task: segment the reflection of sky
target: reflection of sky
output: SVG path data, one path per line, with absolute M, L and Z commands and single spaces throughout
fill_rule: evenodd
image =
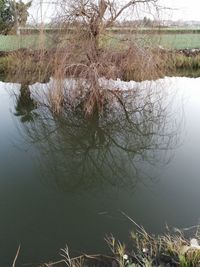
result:
M 1 148 L 0 153 L 0 158 L 3 154 L 3 148 L 1 147 L 6 147 L 6 143 L 7 143 L 9 138 L 12 139 L 12 135 L 15 131 L 15 126 L 14 128 L 13 122 L 11 116 L 11 110 L 7 107 L 10 107 L 11 103 L 13 103 L 13 99 L 11 99 L 11 97 L 8 93 L 8 92 L 12 92 L 12 94 L 14 93 L 14 89 L 18 88 L 20 86 L 16 85 L 15 86 L 12 84 L 7 84 L 0 82 L 0 97 L 1 101 L 0 110 L 0 144 Z M 7 90 L 1 90 L 5 88 Z

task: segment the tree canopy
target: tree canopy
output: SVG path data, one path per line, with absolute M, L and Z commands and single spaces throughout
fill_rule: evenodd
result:
M 7 0 L 0 0 L 0 33 L 7 33 L 7 31 L 11 29 L 13 25 L 13 21 L 12 17 L 11 6 L 9 5 L 9 1 Z
M 32 1 L 30 1 L 26 3 L 25 3 L 21 0 L 17 2 L 16 3 L 16 9 L 18 20 L 19 26 L 25 26 L 26 23 L 29 15 L 28 9 L 29 9 L 32 3 Z M 15 10 L 14 4 L 13 6 L 14 2 L 15 1 L 10 2 L 12 5 L 12 9 L 14 14 L 14 8 Z
M 27 3 L 25 3 L 21 0 L 17 2 L 14 0 L 0 0 L 0 33 L 2 34 L 6 34 L 13 29 L 13 27 L 25 26 L 26 23 L 29 15 L 28 10 L 31 5 L 32 2 L 30 1 Z

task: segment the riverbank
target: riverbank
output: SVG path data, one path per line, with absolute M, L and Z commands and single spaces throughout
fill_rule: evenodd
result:
M 58 52 L 55 50 L 42 50 L 21 49 L 8 52 L 0 51 L 0 76 L 6 78 L 10 81 L 23 83 L 27 81 L 29 84 L 40 81 L 43 82 L 48 80 L 53 74 L 55 70 L 55 59 L 54 55 L 58 57 Z M 175 76 L 198 77 L 200 76 L 200 49 L 167 50 L 162 48 L 152 50 L 153 55 L 156 59 L 155 62 L 157 71 L 154 70 L 154 73 L 146 72 L 145 75 L 138 75 L 136 63 L 123 65 L 123 73 L 120 78 L 124 80 L 131 80 L 140 81 L 145 79 L 149 80 L 154 79 L 161 78 L 165 76 Z M 115 57 L 114 61 L 123 61 L 123 56 L 116 52 L 113 57 Z M 63 50 L 59 52 L 59 57 L 66 52 Z M 22 75 L 26 81 L 21 81 Z M 66 73 L 66 76 L 70 76 L 70 73 Z
M 155 236 L 147 233 L 143 227 L 141 227 L 130 218 L 128 217 L 138 229 L 131 232 L 130 236 L 131 244 L 129 247 L 118 241 L 112 236 L 105 238 L 106 243 L 110 249 L 111 253 L 110 255 L 103 255 L 99 254 L 93 255 L 84 254 L 71 258 L 69 248 L 67 247 L 61 250 L 62 259 L 54 262 L 52 261 L 41 266 L 58 267 L 66 266 L 81 267 L 87 266 L 106 267 L 177 267 L 200 267 L 200 251 L 198 231 L 198 226 L 185 229 L 182 233 L 179 229 L 175 229 L 172 235 L 167 227 L 167 233 L 159 236 Z M 187 239 L 184 234 L 189 231 L 193 231 L 196 230 L 195 238 Z

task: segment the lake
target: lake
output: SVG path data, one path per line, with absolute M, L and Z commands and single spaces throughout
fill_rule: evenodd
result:
M 198 224 L 200 216 L 200 113 L 200 78 L 177 78 L 173 77 L 151 82 L 132 83 L 133 90 L 125 90 L 121 93 L 122 103 L 113 102 L 102 115 L 96 114 L 90 119 L 84 117 L 80 110 L 73 110 L 67 106 L 61 116 L 55 116 L 47 106 L 45 96 L 40 98 L 40 92 L 45 92 L 48 85 L 38 83 L 29 87 L 30 91 L 24 100 L 24 92 L 18 84 L 0 82 L 0 218 L 0 266 L 11 266 L 19 244 L 22 244 L 18 261 L 19 265 L 37 266 L 42 263 L 60 259 L 59 252 L 67 243 L 73 256 L 83 253 L 110 253 L 104 238 L 111 234 L 121 241 L 129 243 L 129 233 L 135 227 L 122 213 L 124 212 L 151 233 L 158 234 L 164 232 L 166 224 L 180 229 Z M 123 83 L 123 89 L 129 84 Z

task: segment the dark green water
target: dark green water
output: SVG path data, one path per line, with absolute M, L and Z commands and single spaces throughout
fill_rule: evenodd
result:
M 19 266 L 29 263 L 33 266 L 37 266 L 43 262 L 60 259 L 59 250 L 67 244 L 70 248 L 72 255 L 78 254 L 82 252 L 96 253 L 109 251 L 104 240 L 105 234 L 112 234 L 122 241 L 129 242 L 129 232 L 135 227 L 121 214 L 122 210 L 152 233 L 160 233 L 164 231 L 166 223 L 171 226 L 182 228 L 198 224 L 200 215 L 200 116 L 200 79 L 173 78 L 163 80 L 162 85 L 154 83 L 150 94 L 144 96 L 135 93 L 131 96 L 125 95 L 123 99 L 126 107 L 126 114 L 123 107 L 109 107 L 101 117 L 96 115 L 91 120 L 83 118 L 80 111 L 73 112 L 67 108 L 61 117 L 53 116 L 48 109 L 35 103 L 31 95 L 24 103 L 24 97 L 19 85 L 0 83 L 0 242 L 0 266 L 11 266 L 18 246 L 21 243 L 21 249 L 18 261 Z M 33 90 L 40 90 L 40 85 L 35 85 Z M 163 87 L 159 91 L 153 87 Z

